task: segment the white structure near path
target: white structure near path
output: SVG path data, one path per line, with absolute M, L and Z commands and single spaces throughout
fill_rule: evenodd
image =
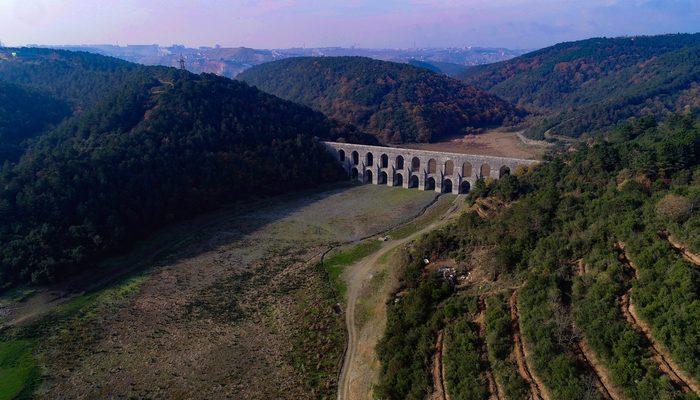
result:
M 367 183 L 425 190 L 433 190 L 438 192 L 459 194 L 468 192 L 478 178 L 487 178 L 498 179 L 521 166 L 527 167 L 539 162 L 534 160 L 464 154 L 422 150 L 364 145 L 334 142 L 323 142 L 328 149 L 343 166 L 351 178 Z

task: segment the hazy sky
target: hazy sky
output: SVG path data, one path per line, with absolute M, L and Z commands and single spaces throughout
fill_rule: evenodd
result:
M 0 40 L 7 45 L 36 44 L 168 44 L 242 46 L 265 48 L 338 46 L 383 47 L 430 47 L 478 45 L 517 48 L 536 48 L 562 41 L 591 37 L 700 31 L 700 0 L 345 0 L 198 0 L 0 0 Z

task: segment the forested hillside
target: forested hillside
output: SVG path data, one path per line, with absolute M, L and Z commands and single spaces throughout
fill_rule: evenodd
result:
M 48 281 L 91 266 L 93 261 L 128 244 L 166 222 L 191 215 L 222 203 L 250 197 L 282 193 L 340 179 L 343 173 L 314 137 L 361 142 L 374 138 L 326 119 L 322 114 L 263 93 L 242 83 L 212 76 L 197 76 L 176 71 L 172 81 L 161 81 L 145 74 L 133 79 L 85 113 L 65 122 L 33 143 L 16 165 L 6 165 L 0 173 L 0 286 L 29 281 L 38 282 Z
M 412 65 L 387 62 L 358 57 L 333 57 L 311 58 L 288 59 L 258 65 L 240 74 L 237 78 L 277 96 L 309 106 L 332 118 L 348 123 L 375 135 L 383 141 L 391 143 L 432 141 L 448 135 L 465 134 L 479 127 L 511 123 L 519 119 L 519 112 L 507 102 L 449 77 Z
M 71 114 L 71 108 L 67 103 L 45 94 L 11 84 L 0 82 L 0 166 L 7 160 L 12 161 L 17 159 L 21 153 L 24 141 L 37 135 L 53 126 Z
M 118 92 L 128 83 L 151 77 L 167 80 L 182 74 L 179 70 L 157 67 L 145 67 L 112 58 L 81 52 L 72 52 L 59 50 L 28 48 L 0 48 L 0 165 L 5 161 L 16 161 L 28 144 L 28 140 L 48 132 L 66 118 L 87 111 L 102 99 Z
M 445 332 L 444 382 L 451 398 L 485 399 L 498 391 L 500 398 L 525 399 L 538 394 L 550 399 L 698 399 L 700 370 L 700 265 L 695 264 L 667 239 L 668 232 L 689 251 L 700 254 L 700 164 L 700 120 L 691 114 L 673 115 L 659 124 L 651 116 L 620 126 L 593 144 L 579 144 L 575 151 L 554 155 L 530 172 L 517 173 L 495 182 L 479 181 L 469 198 L 478 207 L 491 197 L 507 203 L 494 217 L 485 219 L 470 211 L 457 223 L 429 234 L 406 254 L 402 264 L 402 287 L 389 306 L 387 326 L 378 350 L 382 373 L 375 394 L 384 399 L 424 399 L 437 384 L 432 373 L 438 332 Z M 457 266 L 452 279 L 438 268 L 445 263 Z M 458 354 L 460 360 L 474 360 L 467 364 L 450 362 Z
M 662 117 L 672 112 L 680 112 L 687 108 L 697 110 L 700 105 L 700 34 L 679 34 L 645 37 L 597 38 L 574 42 L 561 43 L 503 62 L 469 68 L 459 76 L 465 82 L 484 89 L 531 111 L 541 113 L 540 117 L 534 119 L 529 134 L 541 138 L 545 132 L 576 137 L 602 131 L 630 117 L 648 115 Z

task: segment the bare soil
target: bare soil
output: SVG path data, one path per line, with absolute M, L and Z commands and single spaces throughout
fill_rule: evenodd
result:
M 479 303 L 479 314 L 475 317 L 474 322 L 478 325 L 479 329 L 478 333 L 481 340 L 481 346 L 480 350 L 485 364 L 487 365 L 485 373 L 487 377 L 489 391 L 490 393 L 489 400 L 506 400 L 502 394 L 503 390 L 498 385 L 495 378 L 490 364 L 488 358 L 485 337 L 486 333 L 485 318 L 485 303 L 483 298 L 480 298 Z
M 347 285 L 346 325 L 348 334 L 347 346 L 339 381 L 338 400 L 366 400 L 373 399 L 372 388 L 378 377 L 380 363 L 376 355 L 375 348 L 383 333 L 386 322 L 386 300 L 398 287 L 398 278 L 393 274 L 397 261 L 392 257 L 396 252 L 401 251 L 406 244 L 431 230 L 449 222 L 463 211 L 465 203 L 463 197 L 440 196 L 440 199 L 415 220 L 424 227 L 403 238 L 384 242 L 378 251 L 352 265 L 345 268 L 343 278 Z M 387 270 L 390 278 L 380 290 L 368 296 L 367 287 L 372 277 Z M 358 304 L 364 308 L 369 306 L 371 312 L 366 321 L 361 325 L 356 322 Z
M 541 159 L 548 147 L 543 145 L 531 143 L 527 144 L 522 141 L 518 135 L 518 132 L 511 132 L 498 128 L 480 134 L 460 135 L 447 138 L 438 142 L 430 143 L 415 143 L 402 145 L 402 147 L 417 149 L 467 154 L 516 158 L 527 159 Z
M 517 307 L 517 291 L 514 291 L 509 301 L 511 312 L 512 330 L 514 334 L 514 354 L 515 354 L 519 372 L 522 377 L 529 385 L 532 398 L 536 400 L 548 400 L 549 398 L 545 396 L 544 386 L 533 374 L 527 363 L 527 352 L 521 336 L 519 325 L 519 315 Z
M 684 392 L 693 391 L 696 395 L 700 396 L 700 386 L 696 383 L 686 374 L 682 370 L 673 360 L 666 348 L 654 339 L 649 326 L 639 317 L 631 300 L 630 292 L 626 292 L 621 298 L 621 308 L 626 319 L 631 326 L 638 332 L 644 336 L 649 344 L 653 359 L 658 365 L 661 371 L 668 376 L 674 384 Z
M 666 238 L 673 248 L 677 251 L 682 255 L 684 259 L 693 264 L 700 267 L 700 255 L 693 253 L 689 250 L 688 250 L 686 246 L 671 235 L 667 232 L 663 232 L 662 236 Z
M 327 278 L 314 262 L 331 244 L 347 242 L 375 233 L 410 219 L 435 197 L 434 193 L 365 185 L 304 193 L 231 208 L 169 228 L 162 234 L 167 240 L 168 253 L 148 260 L 141 283 L 122 300 L 109 307 L 97 304 L 58 324 L 39 345 L 38 355 L 44 368 L 44 380 L 37 398 L 160 398 L 183 399 L 203 398 L 278 399 L 334 398 L 344 342 L 344 320 L 334 311 L 335 298 Z M 120 266 L 126 269 L 139 261 L 135 253 L 116 262 L 130 262 Z M 12 320 L 21 322 L 28 315 L 14 310 Z M 51 313 L 52 301 L 44 301 L 45 313 Z M 376 204 L 392 204 L 393 214 Z M 24 302 L 38 302 L 32 296 Z
M 654 339 L 650 326 L 642 319 L 638 315 L 631 299 L 630 288 L 622 296 L 620 300 L 620 306 L 623 314 L 630 325 L 638 332 L 646 338 L 654 360 L 659 366 L 662 372 L 669 376 L 676 386 L 685 392 L 693 391 L 696 395 L 700 396 L 700 385 L 696 382 L 675 363 L 668 350 L 664 345 Z M 630 260 L 625 251 L 625 244 L 622 242 L 618 242 L 619 260 L 629 268 L 634 270 L 635 276 L 639 276 L 639 268 Z
M 443 358 L 444 344 L 443 340 L 444 336 L 444 332 L 442 329 L 438 334 L 436 341 L 435 350 L 433 361 L 432 374 L 434 385 L 434 390 L 430 397 L 431 400 L 447 400 L 446 391 L 446 383 L 444 377 L 444 367 Z
M 596 380 L 595 384 L 601 394 L 608 400 L 624 400 L 620 390 L 613 383 L 609 372 L 605 366 L 598 358 L 595 352 L 590 346 L 585 338 L 581 338 L 577 343 L 579 356 L 595 375 Z M 577 268 L 576 273 L 579 277 L 586 273 L 586 268 L 583 259 L 576 260 Z

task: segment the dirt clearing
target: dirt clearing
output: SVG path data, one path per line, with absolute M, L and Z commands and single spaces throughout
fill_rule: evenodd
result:
M 115 284 L 103 289 L 117 293 L 110 302 L 97 301 L 79 294 L 68 303 L 79 311 L 53 323 L 34 351 L 44 369 L 43 383 L 37 396 L 41 398 L 162 398 L 183 399 L 198 398 L 285 399 L 334 398 L 345 338 L 343 318 L 333 308 L 337 299 L 323 269 L 317 267 L 314 260 L 331 245 L 356 240 L 410 219 L 434 199 L 435 193 L 365 185 L 336 188 L 286 196 L 251 204 L 238 205 L 167 229 L 155 236 L 167 237 L 168 251 L 150 260 L 136 282 Z M 21 307 L 11 301 L 12 318 L 21 318 Z M 391 204 L 391 214 L 377 204 Z M 9 327 L 9 336 L 23 328 Z M 116 260 L 138 260 L 133 256 Z
M 501 129 L 493 129 L 480 134 L 473 135 L 455 136 L 445 139 L 439 142 L 429 143 L 402 144 L 401 147 L 425 150 L 440 151 L 456 153 L 479 155 L 517 158 L 528 159 L 541 159 L 544 154 L 547 150 L 548 146 L 533 144 L 525 144 L 518 136 L 518 132 L 511 132 Z

